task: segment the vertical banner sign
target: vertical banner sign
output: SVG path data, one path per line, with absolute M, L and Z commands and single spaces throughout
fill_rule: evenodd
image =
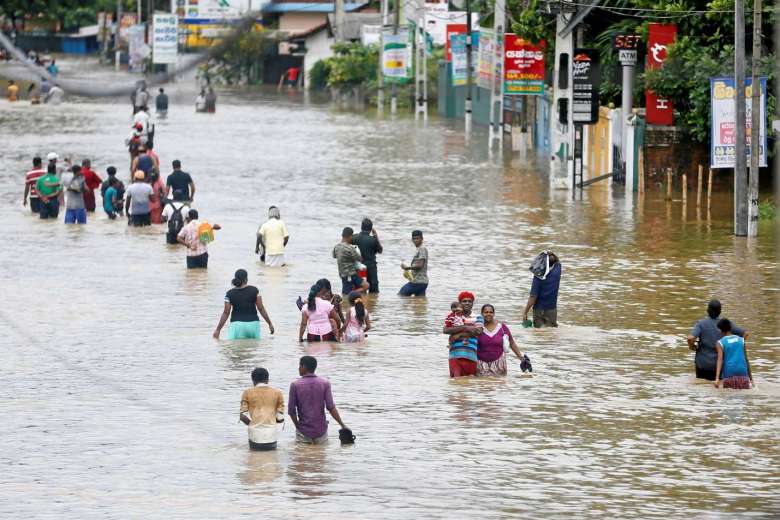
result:
M 723 78 L 711 78 L 710 82 L 711 100 L 711 168 L 734 168 L 736 147 L 735 80 L 732 76 Z M 767 166 L 766 98 L 767 78 L 763 76 L 760 80 L 760 112 L 759 145 L 760 155 L 759 164 L 762 168 Z M 750 158 L 752 97 L 752 79 L 748 77 L 745 81 L 746 89 L 746 153 L 749 164 Z
M 545 41 L 535 44 L 507 32 L 505 36 L 504 77 L 504 95 L 544 95 L 545 62 L 544 57 Z
M 650 23 L 648 32 L 647 69 L 660 69 L 666 59 L 668 46 L 675 41 L 677 29 L 676 24 L 668 24 Z M 645 93 L 646 97 L 646 119 L 648 124 L 665 125 L 673 125 L 673 108 L 671 100 L 660 98 L 652 91 L 648 89 Z
M 452 72 L 452 86 L 458 86 L 466 85 L 468 72 L 467 67 L 467 63 L 466 34 L 462 33 L 454 33 L 450 35 L 450 45 L 452 60 L 451 70 Z
M 493 30 L 479 27 L 478 57 L 476 74 L 477 78 L 476 82 L 478 87 L 490 90 L 492 87 L 492 81 L 494 70 L 494 61 L 496 50 L 495 34 Z
M 598 51 L 594 49 L 575 48 L 572 63 L 572 87 L 573 91 L 572 118 L 574 124 L 592 124 L 598 122 L 599 102 L 599 92 L 600 80 L 598 62 Z
M 123 14 L 119 22 L 119 46 L 122 48 L 128 48 L 129 40 L 129 31 L 132 26 L 136 24 L 136 13 L 124 13 Z
M 452 62 L 451 47 L 451 35 L 461 33 L 465 34 L 467 30 L 466 24 L 448 24 L 446 27 L 446 62 Z
M 406 83 L 410 77 L 409 69 L 411 65 L 410 53 L 409 36 L 407 29 L 401 29 L 398 34 L 393 34 L 391 30 L 383 35 L 383 50 L 382 69 L 385 81 L 389 83 Z
M 139 72 L 143 70 L 143 61 L 148 55 L 149 51 L 148 47 L 145 43 L 145 24 L 137 24 L 132 26 L 128 29 L 129 55 L 129 60 L 128 65 L 131 72 Z
M 178 40 L 178 19 L 176 15 L 170 14 L 154 14 L 153 19 L 153 38 L 152 47 L 153 55 L 153 63 L 158 64 L 174 64 L 177 62 Z

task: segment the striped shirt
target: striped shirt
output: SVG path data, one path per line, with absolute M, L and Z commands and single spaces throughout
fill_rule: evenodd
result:
M 460 339 L 454 342 L 449 352 L 449 359 L 454 359 L 461 358 L 468 359 L 475 362 L 478 360 L 477 353 L 478 346 L 476 337 L 467 337 L 469 338 Z M 464 317 L 465 323 L 467 325 L 472 325 L 485 323 L 481 315 L 475 318 L 473 317 Z
M 38 198 L 39 196 L 37 191 L 35 185 L 37 181 L 41 176 L 45 175 L 46 171 L 41 168 L 28 171 L 25 175 L 25 182 L 30 188 L 30 198 Z

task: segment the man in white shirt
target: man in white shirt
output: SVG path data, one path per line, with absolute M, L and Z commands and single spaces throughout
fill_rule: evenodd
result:
M 260 258 L 267 266 L 278 267 L 285 266 L 285 262 L 284 250 L 289 240 L 289 234 L 285 224 L 281 219 L 279 209 L 275 206 L 270 206 L 268 213 L 268 220 L 257 230 L 256 254 L 260 254 Z M 261 246 L 263 249 L 262 253 L 260 250 Z

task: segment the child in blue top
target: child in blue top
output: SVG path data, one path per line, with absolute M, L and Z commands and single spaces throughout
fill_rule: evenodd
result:
M 723 336 L 716 344 L 717 356 L 716 379 L 714 384 L 717 389 L 722 381 L 723 388 L 740 389 L 750 389 L 753 384 L 752 375 L 746 350 L 745 339 L 733 334 L 731 322 L 727 319 L 721 319 L 717 324 L 718 329 L 722 332 Z

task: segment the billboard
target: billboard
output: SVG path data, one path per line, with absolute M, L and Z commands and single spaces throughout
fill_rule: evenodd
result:
M 478 58 L 476 74 L 477 78 L 477 86 L 490 90 L 493 85 L 492 81 L 494 73 L 494 66 L 496 50 L 496 43 L 495 32 L 491 29 L 479 28 Z
M 711 104 L 711 168 L 735 168 L 736 134 L 736 105 L 735 101 L 736 93 L 734 77 L 725 77 L 721 78 L 711 78 L 710 82 Z M 759 164 L 762 168 L 767 166 L 766 100 L 767 78 L 763 76 L 760 80 L 760 110 L 759 147 L 760 153 Z M 747 77 L 745 81 L 746 91 L 746 152 L 749 163 L 750 157 L 752 97 L 752 78 Z
M 201 20 L 214 20 L 235 19 L 240 18 L 246 14 L 250 9 L 250 0 L 186 0 L 184 7 L 184 16 L 186 19 Z
M 545 42 L 543 41 L 538 44 L 533 44 L 508 32 L 505 36 L 504 55 L 504 95 L 544 95 L 545 64 Z
M 153 19 L 152 51 L 153 53 L 153 63 L 158 64 L 175 64 L 177 61 L 178 43 L 178 19 L 176 15 L 170 14 L 154 14 Z

